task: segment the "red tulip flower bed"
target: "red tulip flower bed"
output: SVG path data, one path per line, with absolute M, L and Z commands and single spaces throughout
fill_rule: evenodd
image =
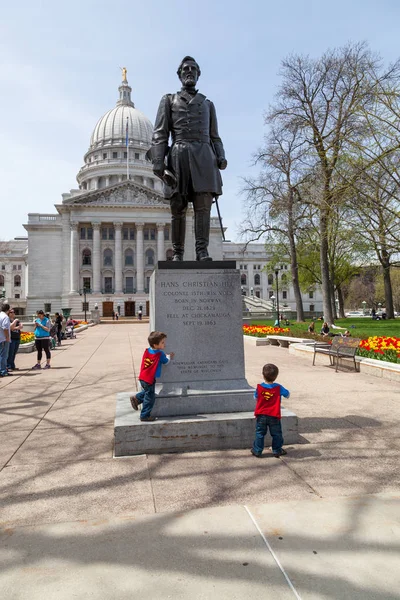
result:
M 361 341 L 357 354 L 364 357 L 396 363 L 400 363 L 400 338 L 394 337 L 381 337 L 375 336 Z
M 247 335 L 255 337 L 265 337 L 268 335 L 275 335 L 284 334 L 290 331 L 290 328 L 285 328 L 269 326 L 253 325 L 243 325 L 243 331 L 244 335 Z

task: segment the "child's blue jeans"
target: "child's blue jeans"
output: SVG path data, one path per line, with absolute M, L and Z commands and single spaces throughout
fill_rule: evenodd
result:
M 136 394 L 137 402 L 142 405 L 140 417 L 141 419 L 149 417 L 153 408 L 155 401 L 155 381 L 152 385 L 142 380 L 139 380 L 143 390 Z
M 264 415 L 260 415 L 256 417 L 256 433 L 253 445 L 253 450 L 255 454 L 260 455 L 262 454 L 264 447 L 264 439 L 269 427 L 270 434 L 272 438 L 272 453 L 278 453 L 281 451 L 284 442 L 282 434 L 281 419 L 272 416 Z

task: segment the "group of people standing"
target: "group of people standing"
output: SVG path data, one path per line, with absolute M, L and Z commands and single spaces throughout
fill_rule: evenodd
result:
M 8 303 L 3 303 L 1 307 L 0 316 L 0 377 L 10 376 L 13 371 L 19 371 L 15 364 L 15 358 L 19 348 L 23 326 L 21 322 L 15 314 L 15 309 L 11 308 Z M 54 343 L 60 346 L 63 334 L 63 328 L 68 325 L 61 314 L 56 312 L 54 321 L 51 321 L 50 316 L 45 314 L 43 310 L 38 310 L 35 322 L 34 336 L 37 353 L 37 360 L 32 369 L 37 370 L 42 368 L 41 364 L 43 353 L 45 353 L 46 359 L 46 363 L 43 368 L 48 370 L 51 366 L 51 353 L 52 339 L 58 340 Z
M 23 326 L 15 314 L 15 309 L 11 308 L 8 303 L 3 303 L 1 307 L 0 316 L 0 377 L 9 376 L 13 370 L 18 370 L 15 364 L 15 359 L 20 343 L 21 333 Z

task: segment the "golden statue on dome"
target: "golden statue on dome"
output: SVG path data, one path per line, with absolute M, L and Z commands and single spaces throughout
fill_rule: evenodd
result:
M 122 73 L 122 82 L 127 82 L 127 71 L 126 67 L 122 67 L 121 69 Z

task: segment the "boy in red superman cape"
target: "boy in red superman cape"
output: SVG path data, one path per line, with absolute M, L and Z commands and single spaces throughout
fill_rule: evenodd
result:
M 156 379 L 160 377 L 163 364 L 167 364 L 174 357 L 174 353 L 165 354 L 164 349 L 167 336 L 164 332 L 152 331 L 148 338 L 149 348 L 146 349 L 143 354 L 139 378 L 142 389 L 140 392 L 130 398 L 132 407 L 138 411 L 138 405 L 142 403 L 142 409 L 140 415 L 140 421 L 153 421 L 156 419 L 150 415 L 155 402 L 155 389 Z
M 263 368 L 263 375 L 265 383 L 258 384 L 254 396 L 257 401 L 255 410 L 256 424 L 256 433 L 255 438 L 251 452 L 255 457 L 261 457 L 264 447 L 264 439 L 269 427 L 270 434 L 272 438 L 272 452 L 274 457 L 278 458 L 288 453 L 282 447 L 284 442 L 282 434 L 281 419 L 281 395 L 288 399 L 291 393 L 281 385 L 275 382 L 279 372 L 278 366 L 272 364 L 266 364 Z

